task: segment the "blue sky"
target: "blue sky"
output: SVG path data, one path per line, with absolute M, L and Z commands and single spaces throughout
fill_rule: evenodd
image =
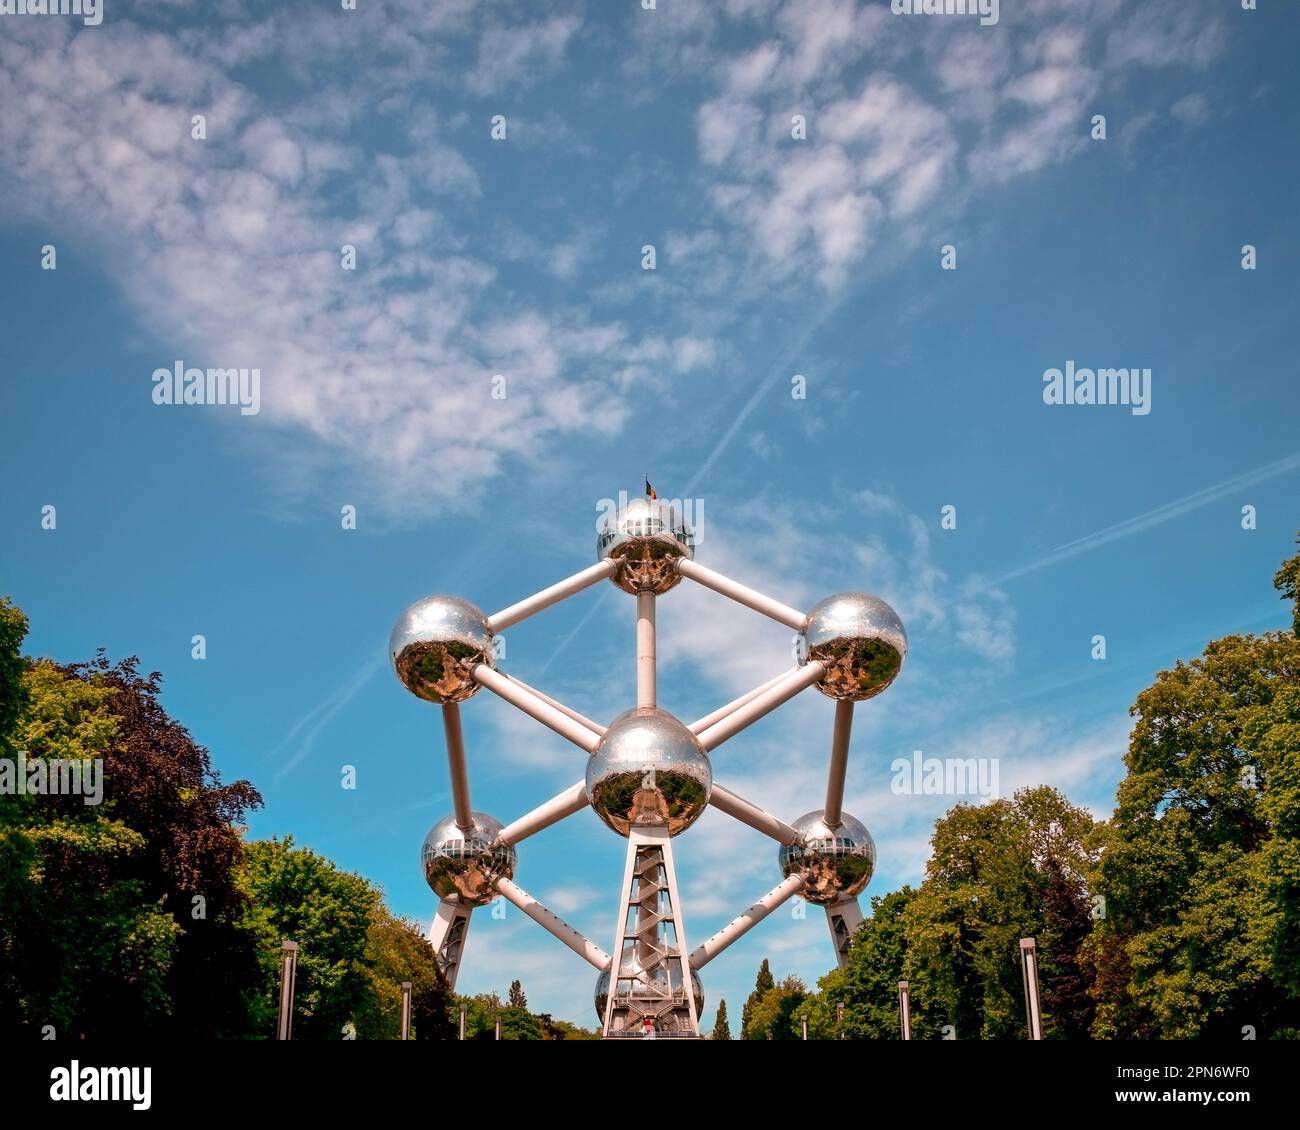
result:
M 207 746 L 223 779 L 250 778 L 266 797 L 251 833 L 289 835 L 381 884 L 395 910 L 427 922 L 434 908 L 417 863 L 424 830 L 450 807 L 438 711 L 403 691 L 383 653 L 396 614 L 423 593 L 458 592 L 490 613 L 592 562 L 598 502 L 651 479 L 661 494 L 703 502 L 700 561 L 801 608 L 844 588 L 877 592 L 903 615 L 912 653 L 895 687 L 856 711 L 847 805 L 876 835 L 876 894 L 922 877 L 930 828 L 954 798 L 891 794 L 894 757 L 998 757 L 1002 792 L 1043 781 L 1105 815 L 1121 775 L 1132 700 L 1157 671 L 1228 631 L 1279 628 L 1287 613 L 1268 582 L 1300 527 L 1300 404 L 1294 368 L 1297 165 L 1296 13 L 1279 4 L 1004 1 L 995 27 L 961 17 L 895 17 L 884 0 L 731 0 L 712 5 L 425 3 L 107 3 L 101 27 L 62 17 L 0 16 L 1 368 L 5 384 L 0 584 L 32 617 L 29 652 L 72 662 L 102 647 L 165 673 L 165 705 Z M 606 584 L 507 632 L 505 669 L 604 722 L 633 702 L 634 602 Z M 685 584 L 660 602 L 661 704 L 689 721 L 789 665 L 789 631 Z M 812 691 L 715 752 L 715 779 L 788 820 L 821 805 L 833 706 Z M 582 776 L 583 755 L 483 692 L 464 707 L 474 806 L 507 822 Z M 624 843 L 586 812 L 521 845 L 518 882 L 608 950 L 612 939 Z M 533 1006 L 591 1025 L 594 971 L 510 907 L 502 921 L 477 913 L 459 988 L 501 990 L 520 976 Z M 713 811 L 676 843 L 688 939 L 694 945 L 779 881 L 775 845 Z M 737 1011 L 762 957 L 812 983 L 834 960 L 821 911 L 783 909 L 703 971 L 709 1019 L 720 995 Z M 261 368 L 261 410 L 153 404 L 151 373 L 175 364 Z M 1151 369 L 1152 410 L 1043 403 L 1043 372 L 1066 365 Z M 341 245 L 357 247 L 357 270 L 340 269 Z M 957 247 L 957 270 L 940 270 L 942 245 Z M 190 659 L 193 634 L 207 636 L 208 659 Z M 357 506 L 358 529 L 341 529 L 341 506 Z

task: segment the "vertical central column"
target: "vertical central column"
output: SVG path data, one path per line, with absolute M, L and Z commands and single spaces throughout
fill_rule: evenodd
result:
M 637 825 L 629 833 L 627 864 L 602 1034 L 607 1038 L 659 1036 L 688 1037 L 699 1036 L 698 1011 L 680 915 L 670 837 L 663 828 Z
M 642 591 L 637 593 L 637 706 L 654 708 L 656 704 L 656 666 L 655 593 L 648 591 Z

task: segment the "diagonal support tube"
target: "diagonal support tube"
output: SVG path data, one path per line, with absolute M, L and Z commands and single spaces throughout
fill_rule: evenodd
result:
M 691 724 L 688 728 L 697 735 L 736 710 L 797 671 L 799 667 L 793 667 L 756 687 Z
M 472 677 L 483 686 L 565 738 L 588 752 L 593 752 L 600 740 L 598 735 L 513 681 L 501 672 L 480 663 L 473 669 Z
M 602 972 L 612 966 L 612 960 L 608 954 L 545 907 L 510 879 L 503 877 L 496 879 L 496 889 L 526 915 L 543 927 L 581 957 Z
M 698 734 L 699 739 L 705 751 L 710 751 L 751 724 L 772 711 L 808 687 L 820 681 L 825 676 L 825 666 L 818 661 L 812 661 L 797 669 L 738 709 Z
M 675 560 L 676 570 L 682 575 L 747 607 L 800 632 L 804 631 L 807 621 L 806 614 L 739 583 L 688 558 L 680 557 Z
M 512 675 L 505 676 L 523 689 L 559 711 L 599 736 L 604 733 L 605 728 L 587 717 L 533 687 Z
M 444 728 L 449 762 L 451 790 L 453 796 L 455 823 L 461 831 L 467 833 L 473 829 L 473 819 L 470 802 L 466 761 L 458 703 L 447 703 L 442 707 Z
M 764 919 L 788 899 L 803 889 L 805 881 L 801 875 L 792 875 L 757 901 L 692 952 L 688 961 L 693 971 L 701 968 Z
M 709 803 L 730 816 L 785 845 L 792 845 L 798 838 L 798 832 L 790 825 L 726 789 L 715 781 L 712 786 Z
M 504 828 L 498 836 L 500 842 L 513 845 L 578 812 L 587 807 L 589 803 L 585 788 L 585 781 L 579 781 L 555 797 L 534 809 Z
M 576 593 L 612 575 L 617 564 L 608 558 L 527 598 L 496 613 L 488 618 L 489 629 L 495 634 Z
M 826 799 L 823 817 L 823 822 L 828 829 L 837 828 L 841 823 L 854 705 L 852 700 L 837 700 Z

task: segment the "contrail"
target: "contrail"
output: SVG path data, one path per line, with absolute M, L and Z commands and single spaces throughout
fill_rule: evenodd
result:
M 1241 474 L 1149 511 L 1060 546 L 1038 559 L 1011 570 L 991 580 L 989 584 L 998 585 L 1050 566 L 1114 541 L 1139 533 L 1234 493 L 1245 487 L 1300 468 L 1300 451 L 1275 462 Z
M 316 715 L 314 723 L 304 737 L 295 752 L 274 775 L 273 782 L 277 782 L 300 763 L 311 751 L 318 734 L 349 701 L 363 688 L 386 663 L 387 655 L 382 653 L 373 657 L 355 671 L 348 680 L 325 700 L 302 718 L 273 752 L 277 752 L 289 743 L 306 722 Z
M 730 424 L 700 467 L 683 489 L 683 497 L 692 497 L 698 484 L 709 472 L 714 464 L 778 378 L 788 375 L 793 362 L 824 323 L 837 311 L 843 299 L 828 305 L 819 318 L 809 324 L 805 330 L 791 346 L 785 350 Z

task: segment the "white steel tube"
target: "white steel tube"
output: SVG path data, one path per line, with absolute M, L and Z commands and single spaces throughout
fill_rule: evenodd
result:
M 605 728 L 587 717 L 533 687 L 514 676 L 509 675 L 505 676 L 519 686 L 569 717 L 594 733 L 600 735 L 604 733 Z
M 698 734 L 797 671 L 799 667 L 794 667 L 774 677 L 691 724 L 689 728 L 693 733 Z
M 777 621 L 797 631 L 803 631 L 807 621 L 806 614 L 739 583 L 688 558 L 678 557 L 674 565 L 680 574 L 737 602 Z
M 798 838 L 798 833 L 793 827 L 747 801 L 715 782 L 712 786 L 709 803 L 723 812 L 785 845 L 793 844 Z
M 826 828 L 837 828 L 841 823 L 854 705 L 852 700 L 837 700 L 836 705 L 827 791 L 823 820 Z
M 701 968 L 766 917 L 789 898 L 803 889 L 805 881 L 801 875 L 792 875 L 757 901 L 696 949 L 689 957 L 690 968 L 697 970 Z
M 614 572 L 615 564 L 611 559 L 605 559 L 489 617 L 488 623 L 492 633 L 497 633 L 562 600 L 610 576 Z
M 600 740 L 599 736 L 511 680 L 502 673 L 483 664 L 479 664 L 473 669 L 472 676 L 477 682 L 554 731 L 588 752 L 592 752 Z
M 451 787 L 456 825 L 462 832 L 469 832 L 474 826 L 469 794 L 467 769 L 458 703 L 448 703 L 443 706 L 443 721 L 449 762 Z
M 495 886 L 498 891 L 525 914 L 551 933 L 576 953 L 601 971 L 610 968 L 613 962 L 610 956 L 574 928 L 570 926 L 508 878 L 502 877 L 496 880 Z
M 644 591 L 637 594 L 637 707 L 656 707 L 656 643 L 655 596 L 653 592 Z
M 698 734 L 699 739 L 705 751 L 710 751 L 731 737 L 823 678 L 825 673 L 825 666 L 817 661 L 810 661 L 725 718 Z
M 579 811 L 587 807 L 589 803 L 585 788 L 585 781 L 578 781 L 575 785 L 534 809 L 504 828 L 498 836 L 498 840 L 507 844 L 516 844 Z

